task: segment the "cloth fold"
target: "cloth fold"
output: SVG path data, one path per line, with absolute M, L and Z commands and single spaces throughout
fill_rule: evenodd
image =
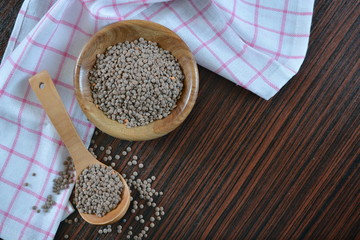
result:
M 314 1 L 288 0 L 279 1 L 243 0 L 222 1 L 218 0 L 129 0 L 125 1 L 115 0 L 25 0 L 17 19 L 0 67 L 0 149 L 0 237 L 4 239 L 50 239 L 54 237 L 60 221 L 74 210 L 68 201 L 71 192 L 71 188 L 55 196 L 56 206 L 48 213 L 37 213 L 31 209 L 33 205 L 41 206 L 52 191 L 52 181 L 63 168 L 62 161 L 69 155 L 58 135 L 29 86 L 28 77 L 42 70 L 48 70 L 79 134 L 88 147 L 94 127 L 86 118 L 75 100 L 72 77 L 76 59 L 82 47 L 95 32 L 113 22 L 130 19 L 141 19 L 157 22 L 175 31 L 189 46 L 199 64 L 266 99 L 275 95 L 299 69 L 305 57 L 309 36 Z

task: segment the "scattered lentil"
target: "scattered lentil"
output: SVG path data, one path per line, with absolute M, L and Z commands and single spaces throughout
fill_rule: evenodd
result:
M 42 205 L 42 210 L 43 208 L 44 212 L 48 212 L 52 207 L 53 206 L 56 204 L 52 197 L 52 195 L 48 195 L 44 205 Z
M 61 190 L 63 190 L 69 188 L 70 184 L 74 183 L 75 179 L 75 175 L 74 174 L 75 168 L 71 157 L 67 157 L 67 158 L 63 163 L 63 164 L 65 167 L 65 169 L 64 170 L 59 172 L 59 177 L 55 178 L 53 181 L 53 185 L 52 189 L 53 193 L 59 194 Z
M 132 209 L 130 210 L 132 214 L 136 214 L 136 212 L 139 208 L 144 210 L 145 204 L 150 207 L 154 207 L 155 212 L 154 216 L 150 217 L 150 223 L 151 224 L 147 225 L 143 215 L 139 215 L 135 216 L 135 220 L 144 226 L 139 234 L 133 236 L 133 232 L 127 234 L 128 238 L 138 239 L 142 239 L 147 237 L 146 233 L 149 229 L 154 227 L 156 220 L 160 221 L 161 217 L 159 216 L 164 216 L 165 212 L 163 211 L 163 207 L 157 206 L 157 204 L 152 197 L 158 196 L 163 194 L 162 192 L 158 192 L 151 187 L 152 182 L 157 179 L 154 175 L 144 180 L 138 178 L 139 173 L 135 170 L 133 173 L 129 174 L 130 178 L 126 178 L 127 176 L 124 172 L 122 175 L 128 184 L 131 195 L 136 190 L 139 194 L 140 199 L 144 199 L 146 201 L 141 204 L 131 196 L 130 195 L 130 200 L 133 204 Z M 113 156 L 109 154 L 104 158 L 108 161 L 114 159 L 119 160 L 123 154 L 125 157 L 131 151 L 131 147 L 127 147 L 121 154 L 117 154 Z M 140 169 L 144 167 L 143 163 L 138 163 L 138 157 L 134 154 L 127 163 L 130 166 L 139 164 L 138 165 Z M 101 229 L 101 233 L 108 233 L 112 232 L 111 225 L 108 225 L 106 229 Z M 118 225 L 115 231 L 120 234 L 124 231 L 121 225 Z M 103 147 L 103 150 L 107 150 L 111 150 L 111 146 Z M 115 162 L 111 162 L 109 166 L 115 167 Z M 129 226 L 128 230 L 133 230 L 133 226 Z M 122 222 L 126 222 L 126 219 L 122 219 Z
M 69 238 L 69 235 L 64 235 L 64 238 L 67 239 Z
M 36 176 L 36 173 L 32 173 L 32 176 Z

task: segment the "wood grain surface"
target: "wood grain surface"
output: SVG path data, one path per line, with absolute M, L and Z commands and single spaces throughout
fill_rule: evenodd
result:
M 97 145 L 111 145 L 114 152 L 119 152 L 131 145 L 133 154 L 137 154 L 146 167 L 138 174 L 145 177 L 156 175 L 155 187 L 165 193 L 159 199 L 167 214 L 148 234 L 148 239 L 360 239 L 360 217 L 359 121 L 360 106 L 359 101 L 360 87 L 359 60 L 360 56 L 359 41 L 359 1 L 337 1 L 317 0 L 315 7 L 308 53 L 300 72 L 271 100 L 266 101 L 203 68 L 199 67 L 200 83 L 198 99 L 191 114 L 180 127 L 168 135 L 152 141 L 138 142 L 121 141 L 102 133 L 93 137 Z M 62 223 L 54 239 L 63 239 L 67 233 L 71 239 L 125 239 L 126 234 L 116 234 L 116 224 L 110 234 L 96 234 L 100 227 L 81 222 L 72 224 Z M 0 0 L 1 17 L 0 57 L 3 53 L 22 0 L 9 1 Z M 124 228 L 139 225 L 128 211 Z M 126 161 L 119 161 L 115 168 L 129 174 L 132 168 L 126 166 Z M 143 211 L 144 218 L 151 214 L 150 209 Z M 78 217 L 78 213 L 73 213 L 70 218 Z M 101 157 L 100 151 L 94 151 Z

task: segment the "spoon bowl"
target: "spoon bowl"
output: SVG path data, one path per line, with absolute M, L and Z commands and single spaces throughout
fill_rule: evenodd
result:
M 103 166 L 107 166 L 100 162 L 91 155 L 84 145 L 75 128 L 71 121 L 71 120 L 52 81 L 50 76 L 47 71 L 42 71 L 29 79 L 29 82 L 33 90 L 37 96 L 50 119 L 68 150 L 73 160 L 77 178 L 83 170 L 91 165 L 97 164 Z M 92 214 L 80 213 L 81 217 L 90 224 L 101 225 L 114 223 L 124 216 L 130 205 L 130 193 L 128 185 L 122 176 L 115 169 L 114 172 L 118 174 L 124 186 L 121 195 L 121 200 L 116 208 L 112 210 L 102 217 L 97 216 Z

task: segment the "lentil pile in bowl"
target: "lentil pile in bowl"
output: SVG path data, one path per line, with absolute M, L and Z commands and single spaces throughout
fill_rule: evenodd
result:
M 144 38 L 140 38 L 132 42 L 127 41 L 108 47 L 104 54 L 97 54 L 96 62 L 93 68 L 89 73 L 89 78 L 92 95 L 95 104 L 107 117 L 120 123 L 125 124 L 127 128 L 143 126 L 157 120 L 167 117 L 176 106 L 176 102 L 180 97 L 183 86 L 184 76 L 179 64 L 174 56 L 168 51 L 157 46 L 157 43 L 145 40 Z

